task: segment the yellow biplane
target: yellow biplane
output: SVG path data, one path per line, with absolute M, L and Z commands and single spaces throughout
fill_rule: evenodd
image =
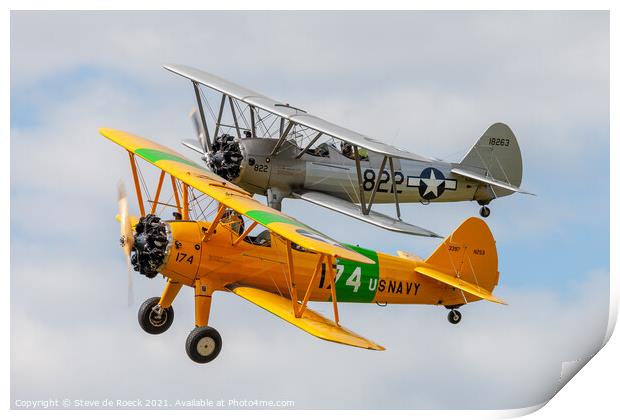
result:
M 455 325 L 462 319 L 457 307 L 482 299 L 498 303 L 505 303 L 491 294 L 499 279 L 495 241 L 487 225 L 479 218 L 466 219 L 426 260 L 403 252 L 393 256 L 350 245 L 343 245 L 293 218 L 254 200 L 250 193 L 210 172 L 175 151 L 138 136 L 114 129 L 102 128 L 99 132 L 128 151 L 140 213 L 140 218 L 129 215 L 126 195 L 121 191 L 119 195 L 121 242 L 128 260 L 135 270 L 150 278 L 162 274 L 167 281 L 161 296 L 148 299 L 140 307 L 138 316 L 140 325 L 148 334 L 164 333 L 173 322 L 174 313 L 171 305 L 183 285 L 194 288 L 195 304 L 195 327 L 186 339 L 186 352 L 194 362 L 207 363 L 216 358 L 222 347 L 221 335 L 208 324 L 212 296 L 215 291 L 232 292 L 319 338 L 366 349 L 385 350 L 381 346 L 341 326 L 338 314 L 338 302 L 417 304 L 441 305 L 449 309 L 449 321 Z M 154 165 L 161 170 L 154 197 L 150 201 L 151 206 L 147 214 L 142 191 L 144 187 L 136 156 Z M 205 214 L 197 211 L 199 196 L 208 196 L 217 204 L 212 221 L 202 220 Z M 332 301 L 334 320 L 329 319 L 308 308 L 309 301 Z M 171 178 L 171 205 L 159 201 L 167 173 Z M 169 205 L 175 210 L 172 220 L 161 220 L 156 211 Z M 259 224 L 266 229 L 256 235 Z M 191 211 L 199 216 L 192 220 Z

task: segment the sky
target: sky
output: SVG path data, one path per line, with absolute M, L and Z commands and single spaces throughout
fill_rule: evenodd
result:
M 11 401 L 48 398 L 239 399 L 293 400 L 296 408 L 395 408 L 454 409 L 521 408 L 546 401 L 559 389 L 562 362 L 588 358 L 600 348 L 606 330 L 609 296 L 609 19 L 607 12 L 11 12 Z M 523 187 L 537 196 L 513 195 L 493 202 L 488 223 L 495 236 L 500 260 L 500 283 L 494 293 L 509 302 L 508 307 L 480 301 L 461 308 L 464 318 L 458 326 L 448 324 L 444 307 L 342 304 L 340 311 L 343 325 L 387 347 L 385 352 L 365 351 L 318 340 L 243 300 L 225 293 L 215 294 L 210 321 L 223 337 L 223 350 L 215 362 L 200 367 L 189 360 L 184 351 L 185 338 L 193 326 L 192 290 L 183 290 L 175 302 L 175 324 L 162 336 L 147 336 L 136 323 L 137 308 L 144 299 L 161 294 L 163 280 L 135 276 L 136 304 L 126 307 L 126 265 L 118 244 L 116 186 L 119 179 L 131 182 L 125 151 L 98 135 L 98 127 L 113 127 L 140 134 L 187 154 L 179 140 L 194 137 L 188 114 L 195 104 L 191 84 L 161 68 L 169 62 L 201 68 L 349 128 L 419 154 L 458 161 L 489 125 L 499 120 L 510 125 L 520 143 L 524 164 Z M 299 201 L 284 201 L 284 211 L 336 239 L 393 254 L 400 248 L 427 257 L 440 241 L 394 234 Z M 446 235 L 467 217 L 478 215 L 477 203 L 403 205 L 403 219 Z M 330 309 L 321 303 L 312 305 L 322 311 Z M 291 374 L 300 380 L 290 387 Z

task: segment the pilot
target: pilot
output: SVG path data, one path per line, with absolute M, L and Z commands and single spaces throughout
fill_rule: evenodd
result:
M 341 151 L 344 156 L 350 159 L 354 159 L 354 151 L 353 147 L 350 143 L 346 142 L 342 142 L 341 145 Z
M 252 134 L 250 130 L 246 130 L 245 129 L 244 134 L 246 138 L 251 138 Z
M 355 155 L 354 148 L 352 144 L 347 142 L 341 142 L 341 151 L 343 155 L 344 156 L 348 158 L 353 160 L 355 159 Z M 358 148 L 358 155 L 360 160 L 368 160 L 368 152 L 366 149 L 362 148 Z
M 321 157 L 325 157 L 329 156 L 329 152 L 328 145 L 325 143 L 323 143 L 316 147 L 314 153 L 317 156 Z

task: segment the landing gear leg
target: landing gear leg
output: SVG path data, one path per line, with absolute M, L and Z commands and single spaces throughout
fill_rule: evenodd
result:
M 451 324 L 457 324 L 461 321 L 462 317 L 461 313 L 457 310 L 453 309 L 448 313 L 448 319 Z
M 282 201 L 284 197 L 284 193 L 280 189 L 276 188 L 269 188 L 267 191 L 267 203 L 269 207 L 279 211 L 281 210 Z
M 186 342 L 186 351 L 191 360 L 197 363 L 207 363 L 212 361 L 218 356 L 222 346 L 222 340 L 220 335 L 217 330 L 208 326 L 211 302 L 211 291 L 205 280 L 199 279 L 195 283 L 195 322 L 196 328 L 189 333 Z
M 150 334 L 160 334 L 166 331 L 172 324 L 174 317 L 174 312 L 171 304 L 181 287 L 181 283 L 169 279 L 167 284 L 161 297 L 153 297 L 145 301 L 141 306 L 138 313 L 138 320 L 140 325 L 144 331 Z
M 485 205 L 480 208 L 480 214 L 483 218 L 487 218 L 490 214 L 491 212 L 490 208 Z
M 174 312 L 171 306 L 165 309 L 158 305 L 160 298 L 158 297 L 153 297 L 146 300 L 140 307 L 138 313 L 138 320 L 140 325 L 145 332 L 155 335 L 165 332 L 172 324 L 174 317 Z

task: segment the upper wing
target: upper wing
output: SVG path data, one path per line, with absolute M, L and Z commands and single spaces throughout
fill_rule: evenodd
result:
M 250 105 L 264 110 L 292 122 L 371 151 L 384 155 L 404 159 L 424 161 L 432 161 L 432 159 L 399 149 L 367 136 L 329 122 L 286 103 L 274 100 L 256 92 L 233 83 L 217 76 L 188 66 L 178 65 L 167 65 L 163 67 L 172 72 L 209 87 Z
M 187 184 L 208 195 L 225 206 L 249 217 L 273 232 L 282 236 L 309 250 L 339 258 L 370 264 L 375 263 L 366 257 L 349 249 L 332 239 L 291 217 L 264 205 L 253 199 L 248 192 L 189 160 L 179 153 L 168 148 L 138 136 L 118 130 L 106 128 L 101 128 L 100 133 L 109 139 Z
M 388 230 L 414 235 L 430 237 L 440 237 L 436 233 L 371 210 L 368 214 L 364 214 L 360 211 L 360 207 L 355 204 L 327 194 L 315 191 L 301 191 L 293 193 L 294 196 L 309 202 L 338 212 Z
M 290 300 L 281 296 L 265 291 L 249 287 L 238 286 L 229 288 L 232 292 L 285 320 L 303 330 L 313 335 L 322 339 L 352 346 L 375 350 L 385 350 L 385 348 L 343 327 L 315 312 L 307 307 L 300 318 L 295 317 Z

